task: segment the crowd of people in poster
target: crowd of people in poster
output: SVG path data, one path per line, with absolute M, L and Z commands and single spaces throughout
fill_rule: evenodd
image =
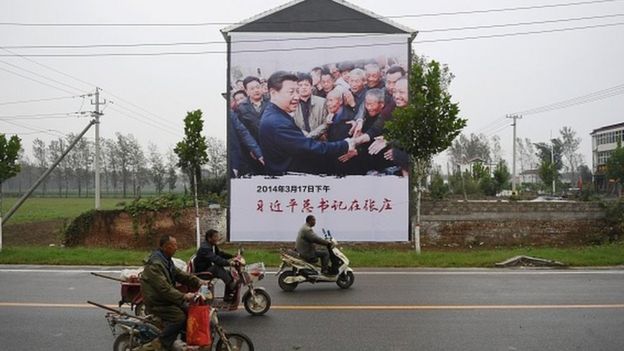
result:
M 407 175 L 409 156 L 383 137 L 384 124 L 393 118 L 393 111 L 408 104 L 408 87 L 406 68 L 390 60 L 379 61 L 370 59 L 326 64 L 311 68 L 308 72 L 291 72 L 277 71 L 265 76 L 247 76 L 233 82 L 230 94 L 228 139 L 230 177 L 244 177 L 254 175 L 308 174 L 345 176 L 354 175 Z M 296 105 L 285 110 L 274 103 L 279 99 L 279 93 L 296 101 Z M 287 88 L 284 82 L 288 82 L 295 90 L 289 93 L 280 91 Z

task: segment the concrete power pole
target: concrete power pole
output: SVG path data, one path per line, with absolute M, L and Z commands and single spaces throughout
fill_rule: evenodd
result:
M 516 196 L 516 142 L 517 144 L 516 137 L 516 133 L 517 119 L 521 119 L 522 117 L 521 115 L 517 115 L 513 114 L 515 115 L 507 115 L 507 118 L 512 118 L 513 120 L 513 145 L 512 178 L 512 194 Z
M 95 122 L 95 209 L 99 210 L 101 206 L 100 201 L 101 190 L 100 171 L 100 133 L 99 129 L 100 125 L 99 117 L 103 114 L 100 111 L 100 104 L 104 105 L 107 101 L 100 102 L 99 95 L 100 88 L 96 87 L 95 96 L 95 102 L 91 101 L 92 105 L 95 105 L 95 112 L 94 110 L 93 115 Z
M 554 142 L 552 138 L 552 129 L 550 133 L 551 139 L 551 166 L 553 169 L 552 191 L 552 195 L 554 196 L 556 191 L 556 180 L 555 173 L 557 172 L 553 171 L 557 168 L 555 168 L 554 159 Z

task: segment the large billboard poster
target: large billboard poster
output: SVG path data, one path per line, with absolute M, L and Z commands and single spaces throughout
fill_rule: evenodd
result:
M 409 183 L 407 158 L 383 139 L 383 123 L 392 117 L 391 111 L 407 99 L 408 35 L 281 33 L 231 33 L 229 59 L 230 109 L 228 115 L 228 160 L 230 175 L 230 241 L 294 241 L 298 230 L 310 213 L 317 218 L 317 232 L 326 227 L 339 241 L 407 241 L 409 228 Z M 270 100 L 271 76 L 278 71 L 289 76 L 289 80 L 272 87 L 291 99 L 291 106 L 285 110 Z

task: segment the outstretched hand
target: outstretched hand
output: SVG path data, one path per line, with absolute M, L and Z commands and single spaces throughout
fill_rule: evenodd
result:
M 387 146 L 387 142 L 385 140 L 383 136 L 377 136 L 371 145 L 370 145 L 368 150 L 370 155 L 375 155 L 379 153 L 381 151 Z

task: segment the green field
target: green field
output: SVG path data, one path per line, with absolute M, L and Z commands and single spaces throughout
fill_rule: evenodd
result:
M 94 198 L 49 198 L 31 197 L 16 211 L 7 224 L 13 224 L 72 218 L 76 217 L 82 213 L 94 208 Z M 101 209 L 115 209 L 116 205 L 125 200 L 120 198 L 101 198 Z M 4 198 L 2 204 L 2 213 L 6 213 L 15 203 L 19 199 L 15 198 Z
M 526 255 L 559 261 L 571 266 L 611 266 L 624 265 L 624 243 L 571 248 L 523 248 L 488 250 L 483 249 L 459 251 L 432 251 L 424 250 L 420 256 L 411 251 L 383 249 L 359 249 L 345 247 L 344 253 L 349 257 L 352 267 L 493 267 L 496 263 L 518 255 Z M 120 250 L 97 248 L 22 247 L 5 247 L 0 254 L 0 264 L 41 264 L 64 265 L 109 265 L 138 266 L 150 250 Z M 275 249 L 268 249 L 256 246 L 245 246 L 245 256 L 248 263 L 263 261 L 266 265 L 276 267 L 280 261 L 279 251 Z M 194 252 L 193 248 L 177 252 L 176 257 L 187 260 Z M 234 253 L 235 249 L 228 244 L 224 250 Z

